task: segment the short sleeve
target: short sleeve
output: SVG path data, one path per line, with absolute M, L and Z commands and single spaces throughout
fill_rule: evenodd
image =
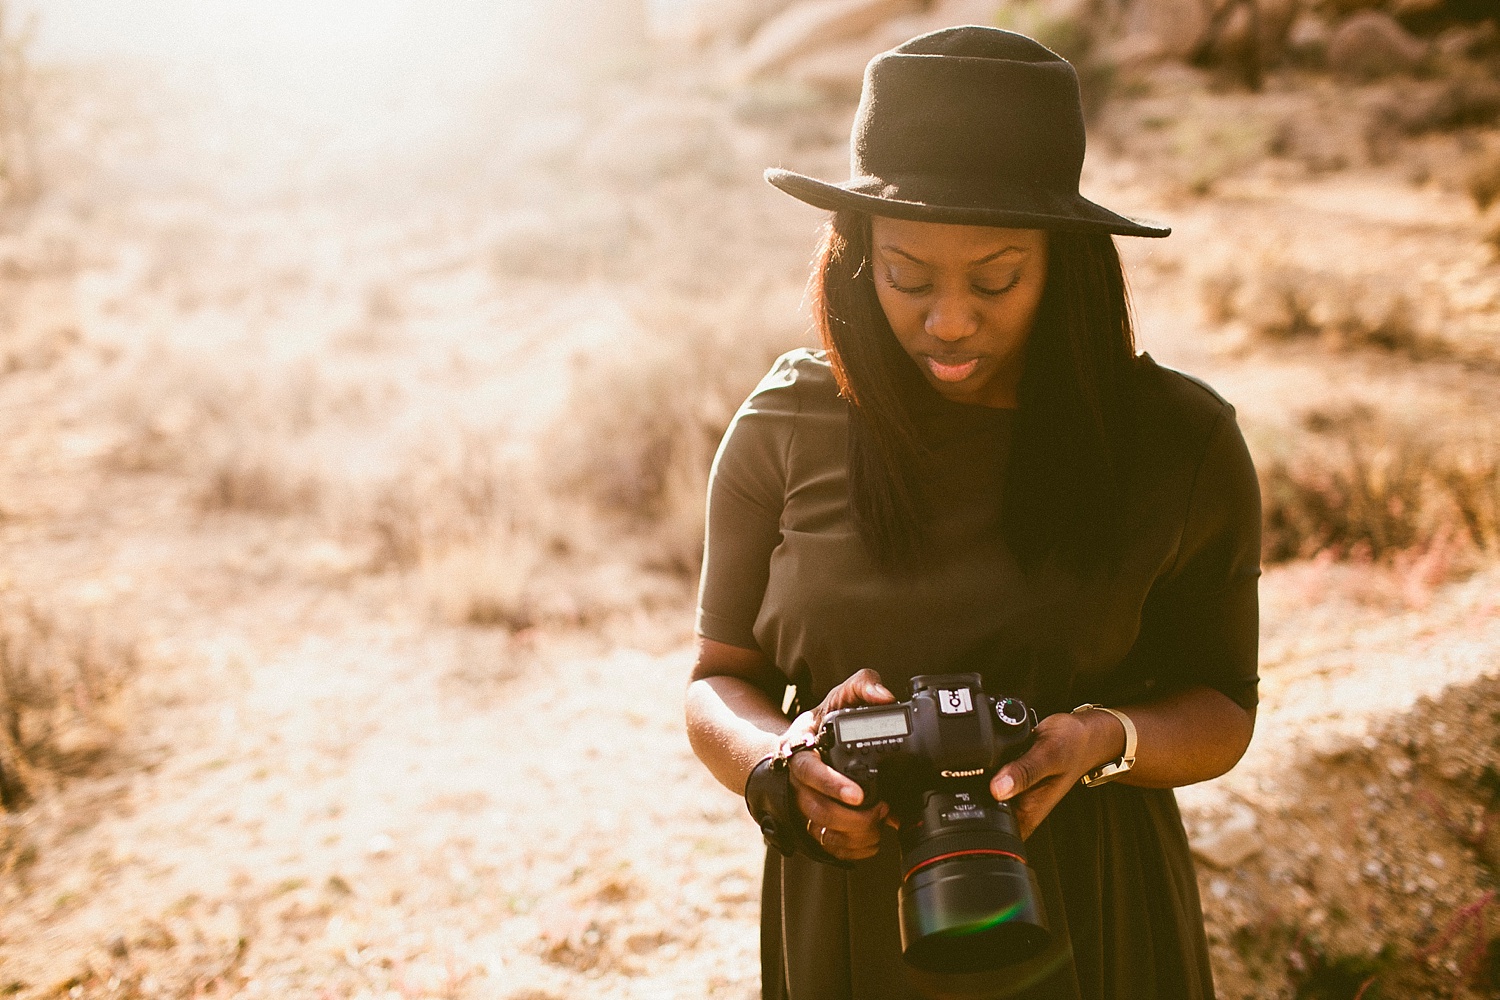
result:
M 1258 580 L 1260 573 L 1261 501 L 1254 466 L 1231 408 L 1226 403 L 1212 430 L 1194 478 L 1176 562 L 1154 588 L 1143 611 L 1141 640 L 1152 650 L 1159 680 L 1167 690 L 1201 684 L 1217 689 L 1250 712 L 1258 703 Z
M 736 413 L 719 446 L 710 473 L 707 498 L 706 534 L 697 613 L 697 630 L 700 636 L 742 648 L 758 649 L 754 627 L 766 589 L 771 555 L 780 541 L 780 524 L 787 481 L 787 460 L 798 412 L 797 363 L 808 352 L 796 351 L 782 357 Z

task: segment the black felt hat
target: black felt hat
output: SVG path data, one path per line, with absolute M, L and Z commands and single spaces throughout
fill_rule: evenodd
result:
M 829 210 L 849 209 L 899 219 L 1019 228 L 1042 228 L 1164 238 L 1170 228 L 1121 216 L 1082 197 L 1077 190 L 1086 145 L 1077 74 L 1066 60 L 1025 35 L 994 28 L 964 25 L 924 34 L 876 57 L 868 64 L 851 136 L 851 179 L 836 185 L 776 167 L 765 172 L 769 183 L 805 202 Z

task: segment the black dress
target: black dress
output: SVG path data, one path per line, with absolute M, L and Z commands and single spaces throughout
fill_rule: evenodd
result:
M 987 692 L 1021 696 L 1044 716 L 1088 701 L 1123 706 L 1198 683 L 1216 688 L 1247 709 L 1255 707 L 1260 511 L 1256 477 L 1230 406 L 1203 384 L 1140 357 L 1136 390 L 1139 442 L 1127 492 L 1130 543 L 1117 570 L 1088 577 L 1051 565 L 1023 576 L 998 534 L 998 507 L 1014 412 L 952 403 L 932 393 L 917 416 L 932 455 L 923 495 L 933 512 L 929 538 L 934 557 L 913 575 L 890 574 L 874 566 L 849 521 L 847 505 L 847 412 L 823 355 L 803 350 L 783 356 L 737 414 L 718 452 L 710 485 L 708 533 L 697 629 L 706 638 L 763 652 L 814 703 L 858 668 L 873 667 L 900 697 L 913 674 L 956 671 L 981 672 Z M 1054 947 L 1025 966 L 966 976 L 925 976 L 901 961 L 895 903 L 900 876 L 893 836 L 876 857 L 846 870 L 768 851 L 762 890 L 763 996 L 791 1000 L 892 1000 L 926 996 L 1060 998 L 1208 998 L 1213 990 L 1195 875 L 1174 794 L 1113 783 L 1094 789 L 1073 788 L 1026 843 L 1054 937 Z

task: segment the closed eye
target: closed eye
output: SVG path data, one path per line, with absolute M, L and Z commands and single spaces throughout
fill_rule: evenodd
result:
M 997 297 L 1010 291 L 1016 287 L 1019 282 L 1021 276 L 1018 270 L 1003 287 L 997 288 L 991 288 L 976 284 L 972 284 L 971 287 L 977 294 L 987 297 Z

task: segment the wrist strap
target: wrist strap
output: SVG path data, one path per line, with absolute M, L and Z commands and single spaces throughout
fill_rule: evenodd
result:
M 837 858 L 829 853 L 808 833 L 805 819 L 797 806 L 789 772 L 790 755 L 800 749 L 813 749 L 809 746 L 799 746 L 787 754 L 771 754 L 757 763 L 748 776 L 745 791 L 747 808 L 761 830 L 766 844 L 786 856 L 799 852 L 821 863 L 844 868 L 852 868 L 852 863 Z
M 1083 775 L 1079 783 L 1086 787 L 1092 787 L 1106 783 L 1130 771 L 1135 763 L 1137 744 L 1137 736 L 1135 727 L 1129 716 L 1118 710 L 1097 704 L 1089 703 L 1073 709 L 1071 715 L 1095 710 L 1109 713 L 1120 721 L 1125 731 L 1125 743 L 1122 755 L 1113 761 L 1108 762 Z

